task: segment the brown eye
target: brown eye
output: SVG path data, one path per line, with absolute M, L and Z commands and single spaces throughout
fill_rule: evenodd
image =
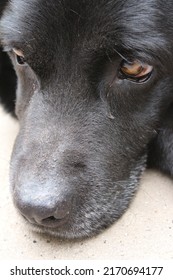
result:
M 137 60 L 130 62 L 123 60 L 120 66 L 120 78 L 123 79 L 128 79 L 128 80 L 140 83 L 147 81 L 150 77 L 152 73 L 153 69 L 153 67 L 147 64 L 145 64 Z
M 25 65 L 26 64 L 24 56 L 22 51 L 18 49 L 13 48 L 13 53 L 15 54 L 17 63 L 20 65 Z

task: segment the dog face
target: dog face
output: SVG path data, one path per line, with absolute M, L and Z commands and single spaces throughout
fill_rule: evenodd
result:
M 20 131 L 14 147 L 11 163 L 11 189 L 15 205 L 24 217 L 32 224 L 34 229 L 43 232 L 66 238 L 74 238 L 90 236 L 99 232 L 111 224 L 121 216 L 128 206 L 135 191 L 146 162 L 147 145 L 153 137 L 164 112 L 163 108 L 167 108 L 172 92 L 172 62 L 173 2 L 169 0 L 163 4 L 160 0 L 144 1 L 117 0 L 113 1 L 99 0 L 91 1 L 49 0 L 12 0 L 6 6 L 0 25 L 0 39 L 5 51 L 9 53 L 15 69 L 18 79 L 16 103 L 16 113 L 20 123 Z

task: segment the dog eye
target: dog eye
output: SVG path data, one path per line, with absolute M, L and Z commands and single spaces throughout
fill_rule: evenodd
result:
M 147 81 L 150 77 L 152 73 L 153 69 L 153 67 L 147 64 L 145 64 L 137 60 L 135 60 L 131 62 L 124 60 L 121 63 L 120 67 L 119 76 L 120 79 L 125 79 L 138 83 L 142 83 Z
M 13 48 L 13 53 L 15 54 L 17 63 L 22 66 L 24 66 L 26 63 L 25 58 L 22 51 L 18 49 Z

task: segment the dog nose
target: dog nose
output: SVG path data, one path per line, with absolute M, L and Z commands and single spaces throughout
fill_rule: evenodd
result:
M 72 204 L 70 197 L 57 197 L 59 198 L 52 197 L 48 194 L 43 194 L 38 196 L 29 194 L 29 196 L 25 194 L 21 195 L 18 194 L 14 202 L 19 211 L 30 223 L 39 225 L 51 228 L 55 228 L 60 226 L 67 222 L 70 212 L 71 212 Z
M 70 213 L 71 203 L 68 201 L 57 201 L 55 205 L 49 202 L 46 204 L 45 202 L 41 204 L 42 203 L 36 204 L 38 203 L 33 204 L 29 203 L 24 205 L 23 202 L 20 206 L 18 203 L 18 208 L 22 215 L 31 223 L 40 225 L 53 228 L 57 227 L 65 223 Z

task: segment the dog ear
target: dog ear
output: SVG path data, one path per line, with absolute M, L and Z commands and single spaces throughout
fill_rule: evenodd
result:
M 7 54 L 8 53 L 3 52 L 3 50 L 1 46 L 0 47 L 0 101 L 7 111 L 11 113 L 14 117 L 15 115 L 15 105 L 16 93 L 15 95 L 16 89 L 16 84 L 17 80 L 16 75 L 11 62 Z M 6 5 L 9 2 L 6 0 L 0 0 L 0 19 L 1 21 L 1 17 Z

